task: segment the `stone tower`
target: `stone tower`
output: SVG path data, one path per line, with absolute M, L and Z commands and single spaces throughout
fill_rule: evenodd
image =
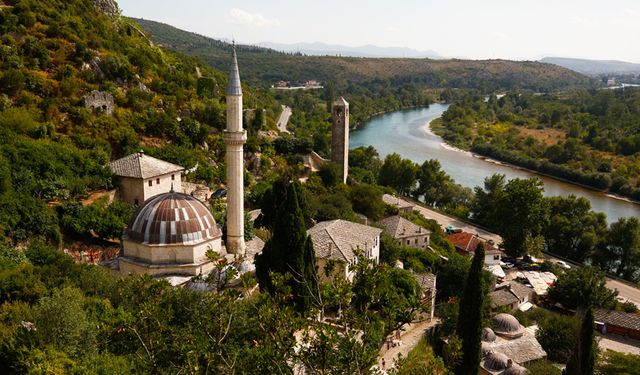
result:
M 335 163 L 339 166 L 343 183 L 346 183 L 348 172 L 349 131 L 349 104 L 342 96 L 332 104 L 332 117 L 333 121 L 332 130 L 331 157 L 331 161 Z
M 243 182 L 243 146 L 247 138 L 246 132 L 243 128 L 242 111 L 242 93 L 235 49 L 234 45 L 227 89 L 226 91 L 227 119 L 226 129 L 223 134 L 223 140 L 226 146 L 227 208 L 227 230 L 226 249 L 228 253 L 244 255 L 245 251 L 244 230 L 244 205 Z

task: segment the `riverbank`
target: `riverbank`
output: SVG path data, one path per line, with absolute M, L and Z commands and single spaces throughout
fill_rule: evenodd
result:
M 541 176 L 584 188 L 596 192 L 600 193 L 610 198 L 640 206 L 640 202 L 631 198 L 610 192 L 609 190 L 598 189 L 592 186 L 575 181 L 553 175 L 536 170 L 528 168 L 502 160 L 495 159 L 491 157 L 477 153 L 477 152 L 462 149 L 452 145 L 448 144 L 443 139 L 442 146 L 450 150 L 466 153 L 471 156 L 487 162 L 502 166 L 504 166 L 518 170 Z M 431 126 L 433 122 L 440 118 L 428 121 L 424 126 L 424 130 L 427 134 L 437 136 L 442 138 L 442 136 L 434 132 Z
M 431 105 L 439 103 L 444 104 L 443 102 L 439 102 L 435 101 L 427 105 L 402 106 L 398 109 L 392 109 L 376 112 L 364 119 L 360 122 L 354 124 L 350 129 L 350 131 L 354 131 L 359 130 L 361 125 L 370 121 L 379 116 L 395 112 L 414 109 L 427 108 Z

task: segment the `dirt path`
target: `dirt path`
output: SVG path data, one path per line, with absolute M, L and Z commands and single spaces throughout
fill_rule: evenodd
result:
M 391 347 L 387 350 L 386 344 L 379 352 L 378 367 L 382 369 L 381 363 L 384 358 L 385 364 L 385 369 L 391 369 L 400 354 L 404 359 L 412 349 L 417 345 L 429 328 L 439 324 L 440 320 L 437 318 L 409 324 L 403 327 L 404 331 L 401 332 L 400 340 L 401 344 L 395 347 Z

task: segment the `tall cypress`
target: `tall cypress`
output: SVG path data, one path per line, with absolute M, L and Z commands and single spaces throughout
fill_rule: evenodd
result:
M 299 184 L 295 182 L 285 184 L 281 182 L 274 184 L 272 195 L 277 203 L 272 218 L 272 237 L 267 241 L 261 254 L 256 257 L 256 273 L 261 289 L 272 293 L 276 292 L 271 279 L 271 272 L 289 276 L 286 283 L 291 289 L 295 304 L 299 311 L 305 311 L 311 306 L 311 299 L 317 290 L 317 284 L 315 260 L 315 254 L 312 243 L 306 232 L 304 217 L 301 208 L 299 189 Z M 284 199 L 277 199 L 280 194 Z
M 462 342 L 462 358 L 456 369 L 456 374 L 462 375 L 477 374 L 479 370 L 479 365 L 481 357 L 481 338 L 483 315 L 484 296 L 483 279 L 482 275 L 484 262 L 485 253 L 483 244 L 479 244 L 476 249 L 471 265 L 466 278 L 463 294 L 460 302 L 456 333 Z
M 573 352 L 566 367 L 566 375 L 592 375 L 594 372 L 596 356 L 596 345 L 594 341 L 595 334 L 593 309 L 590 306 L 585 313 L 581 324 L 580 333 Z

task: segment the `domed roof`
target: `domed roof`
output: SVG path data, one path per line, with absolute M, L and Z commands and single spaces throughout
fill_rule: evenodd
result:
M 482 341 L 489 342 L 493 342 L 496 340 L 496 336 L 494 332 L 491 328 L 485 327 L 482 331 Z
M 482 357 L 484 357 L 492 353 L 493 351 L 493 349 L 490 343 L 486 342 L 483 341 L 481 344 L 481 351 Z
M 485 368 L 492 371 L 498 371 L 506 369 L 509 365 L 509 359 L 504 353 L 495 352 L 490 354 L 485 358 L 484 365 Z
M 493 320 L 495 331 L 495 333 L 502 334 L 500 333 L 508 334 L 512 333 L 516 333 L 522 330 L 522 327 L 517 319 L 513 316 L 505 313 L 501 313 L 494 316 Z
M 195 245 L 211 239 L 219 238 L 222 234 L 211 213 L 205 205 L 195 198 L 186 194 L 171 191 L 150 198 L 143 203 L 136 212 L 126 231 L 126 238 L 147 245 Z
M 500 374 L 501 375 L 525 375 L 529 373 L 527 369 L 523 367 L 516 364 L 513 364 Z

